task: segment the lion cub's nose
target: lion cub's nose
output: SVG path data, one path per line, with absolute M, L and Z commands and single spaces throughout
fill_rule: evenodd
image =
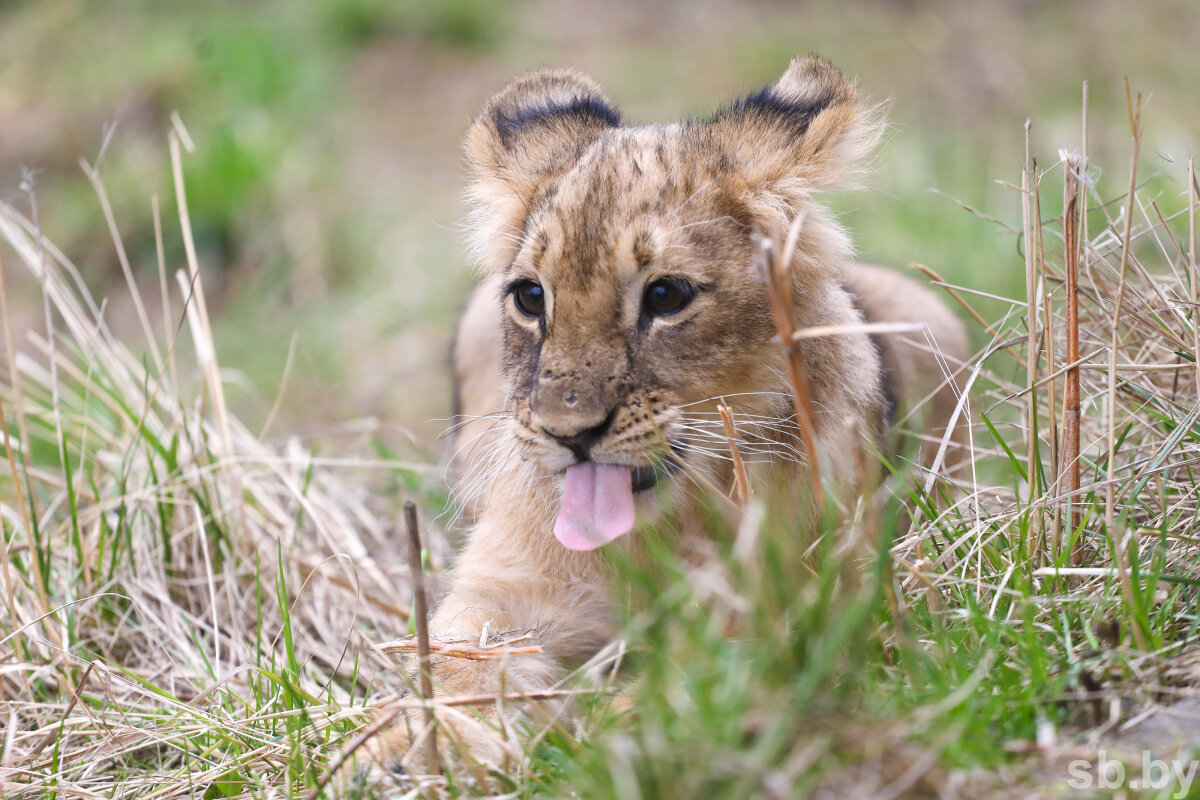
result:
M 560 444 L 572 451 L 580 461 L 588 460 L 590 450 L 605 434 L 611 425 L 615 412 L 615 408 L 600 424 L 588 426 L 569 432 L 564 432 L 564 428 L 569 430 L 565 424 L 557 427 L 539 422 L 539 427 L 550 437 Z

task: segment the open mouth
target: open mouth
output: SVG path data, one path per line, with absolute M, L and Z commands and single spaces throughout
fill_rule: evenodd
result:
M 632 468 L 632 490 L 634 494 L 650 490 L 656 486 L 659 480 L 659 473 L 654 467 L 648 466 L 640 466 Z
M 614 540 L 633 528 L 636 515 L 634 495 L 656 487 L 660 477 L 670 473 L 670 466 L 659 468 L 648 466 L 630 467 L 625 465 L 598 463 L 588 460 L 569 466 L 564 474 L 561 506 L 554 527 L 554 534 L 564 546 L 571 550 L 592 550 Z

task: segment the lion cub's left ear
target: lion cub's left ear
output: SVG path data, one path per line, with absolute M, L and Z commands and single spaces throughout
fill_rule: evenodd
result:
M 513 235 L 521 233 L 527 214 L 538 196 L 560 175 L 575 164 L 584 148 L 607 130 L 620 125 L 620 115 L 594 79 L 572 69 L 545 69 L 519 76 L 489 100 L 469 130 L 465 144 L 471 175 L 469 198 L 475 207 L 472 237 L 476 258 L 485 270 L 501 269 L 511 259 Z
M 778 83 L 739 100 L 717 113 L 707 125 L 719 148 L 732 157 L 749 187 L 787 195 L 802 195 L 836 185 L 855 169 L 856 163 L 878 143 L 882 127 L 875 114 L 860 103 L 855 84 L 823 59 L 812 56 L 795 58 Z

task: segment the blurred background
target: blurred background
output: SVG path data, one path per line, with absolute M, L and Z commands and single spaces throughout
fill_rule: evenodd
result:
M 1142 176 L 1170 207 L 1181 207 L 1182 175 L 1200 126 L 1200 5 L 1193 0 L 1056 2 L 1052 0 L 869 0 L 719 3 L 708 0 L 442 0 L 257 0 L 74 2 L 67 0 L 0 0 L 0 198 L 39 220 L 46 237 L 76 262 L 115 331 L 134 341 L 140 334 L 112 240 L 81 159 L 99 170 L 151 317 L 159 324 L 161 308 L 151 197 L 162 207 L 167 273 L 185 266 L 166 140 L 176 111 L 196 145 L 184 159 L 189 204 L 221 363 L 231 378 L 230 400 L 237 415 L 257 430 L 281 397 L 275 432 L 321 433 L 350 418 L 375 417 L 398 440 L 403 429 L 433 454 L 450 407 L 447 357 L 455 316 L 473 281 L 460 245 L 461 136 L 484 100 L 516 72 L 544 65 L 573 65 L 597 77 L 633 124 L 706 114 L 725 101 L 776 80 L 795 53 L 817 52 L 857 78 L 866 96 L 888 104 L 892 127 L 866 191 L 830 197 L 868 259 L 889 265 L 926 264 L 956 283 L 997 295 L 1022 296 L 1024 276 L 1019 238 L 986 216 L 1020 227 L 1020 197 L 1000 181 L 1020 183 L 1026 118 L 1033 118 L 1033 150 L 1042 166 L 1053 171 L 1059 149 L 1081 147 L 1081 83 L 1089 81 L 1090 153 L 1099 195 L 1110 200 L 1124 193 L 1130 136 L 1123 77 L 1146 96 Z M 9 267 L 10 309 L 16 331 L 45 327 L 37 288 Z M 1004 303 L 979 301 L 991 313 L 1003 312 Z

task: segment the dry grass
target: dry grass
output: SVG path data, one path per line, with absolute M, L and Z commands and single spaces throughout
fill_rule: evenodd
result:
M 5 454 L 13 480 L 1 489 L 4 535 L 0 656 L 1 793 L 5 798 L 56 796 L 186 797 L 217 780 L 230 791 L 306 783 L 377 702 L 408 687 L 392 658 L 374 652 L 363 632 L 403 632 L 410 612 L 406 558 L 398 547 L 387 508 L 372 496 L 373 477 L 403 466 L 426 471 L 429 466 L 318 457 L 295 439 L 271 446 L 224 412 L 221 378 L 194 273 L 179 272 L 181 318 L 169 322 L 173 335 L 153 349 L 154 359 L 137 357 L 108 331 L 103 306 L 93 302 L 72 265 L 16 209 L 0 205 L 0 236 L 44 289 L 46 335 L 33 333 L 9 361 L 0 392 L 6 425 Z M 185 319 L 203 385 L 187 387 L 198 369 L 181 356 Z
M 985 328 L 992 339 L 965 373 L 972 391 L 959 410 L 977 421 L 966 475 L 920 475 L 913 526 L 894 538 L 878 514 L 859 509 L 808 542 L 784 542 L 759 520 L 742 528 L 729 560 L 714 545 L 707 585 L 688 572 L 635 611 L 630 630 L 651 653 L 635 719 L 579 737 L 556 730 L 530 751 L 525 776 L 502 785 L 511 793 L 580 791 L 621 796 L 633 784 L 717 794 L 705 777 L 781 797 L 807 788 L 829 796 L 934 796 L 969 785 L 974 796 L 1034 789 L 1064 779 L 1049 766 L 1068 740 L 1085 748 L 1138 740 L 1137 716 L 1196 694 L 1197 481 L 1200 458 L 1200 310 L 1197 306 L 1196 181 L 1189 164 L 1186 193 L 1150 199 L 1135 192 L 1140 119 L 1133 109 L 1130 192 L 1112 204 L 1094 196 L 1085 153 L 1042 171 L 1029 159 L 1021 188 L 1028 297 L 1010 300 L 1011 315 Z M 273 446 L 228 413 L 194 257 L 177 275 L 176 313 L 157 338 L 141 305 L 135 305 L 151 345 L 141 358 L 113 336 L 73 266 L 14 208 L 0 204 L 0 238 L 43 288 L 45 330 L 9 347 L 0 394 L 9 482 L 0 486 L 0 729 L 0 793 L 7 797 L 273 797 L 315 792 L 381 706 L 410 688 L 391 655 L 416 646 L 372 647 L 403 632 L 411 615 L 410 560 L 393 528 L 396 498 L 379 490 L 377 477 L 399 471 L 439 480 L 429 466 L 358 457 L 322 458 L 294 438 Z M 695 697 L 655 683 L 655 669 L 666 663 L 718 673 L 721 692 L 753 689 L 732 719 L 680 712 Z M 850 580 L 829 542 L 849 528 L 883 555 L 879 579 Z M 985 756 L 958 743 L 959 734 L 988 724 L 1013 755 L 1006 771 L 981 774 L 962 765 Z M 754 559 L 778 546 L 811 572 L 802 586 L 775 573 L 788 558 Z M 398 779 L 401 791 L 456 786 L 442 776 Z M 172 138 L 182 233 L 189 236 L 177 138 Z M 1047 217 L 1056 179 L 1066 173 L 1065 213 Z M 737 491 L 750 519 L 764 499 L 742 480 Z M 424 541 L 440 563 L 449 549 L 439 530 L 430 527 Z M 493 697 L 442 702 L 448 714 Z M 791 645 L 805 653 L 797 660 L 770 661 Z M 707 747 L 721 756 L 695 767 Z
M 1004 563 L 1048 574 L 1086 565 L 1097 580 L 1072 585 L 1085 593 L 1111 575 L 1095 573 L 1098 567 L 1111 567 L 1132 604 L 1131 564 L 1149 565 L 1183 581 L 1196 579 L 1195 522 L 1198 508 L 1194 467 L 1200 464 L 1200 428 L 1197 424 L 1200 368 L 1196 361 L 1197 326 L 1195 245 L 1180 236 L 1197 214 L 1194 182 L 1181 209 L 1165 217 L 1157 199 L 1147 200 L 1134 193 L 1136 172 L 1130 173 L 1130 193 L 1116 203 L 1092 197 L 1101 225 L 1090 241 L 1079 242 L 1085 194 L 1092 186 L 1080 154 L 1064 152 L 1054 170 L 1065 175 L 1064 214 L 1054 219 L 1027 218 L 1024 238 L 1031 296 L 1009 302 L 1015 313 L 1003 324 L 992 326 L 993 339 L 972 365 L 971 384 L 988 389 L 978 400 L 987 429 L 1002 425 L 1012 433 L 998 438 L 1001 450 L 983 446 L 984 436 L 976 436 L 976 469 L 991 455 L 1013 465 L 1013 492 L 986 485 L 975 471 L 960 487 L 966 489 L 942 516 L 972 521 L 971 527 L 954 530 L 972 545 L 964 552 L 947 547 L 932 566 L 938 572 L 982 586 L 1001 576 L 980 566 L 981 549 L 1000 532 L 1027 528 L 1027 546 L 1006 554 Z M 1048 174 L 1031 165 L 1026 200 L 1033 212 L 1044 207 L 1042 192 Z M 1020 377 L 1008 378 L 1011 363 L 1000 356 L 1018 344 L 1029 346 Z M 903 556 L 928 543 L 935 530 L 915 531 L 897 550 Z M 1135 160 L 1140 136 L 1138 128 L 1132 140 Z

